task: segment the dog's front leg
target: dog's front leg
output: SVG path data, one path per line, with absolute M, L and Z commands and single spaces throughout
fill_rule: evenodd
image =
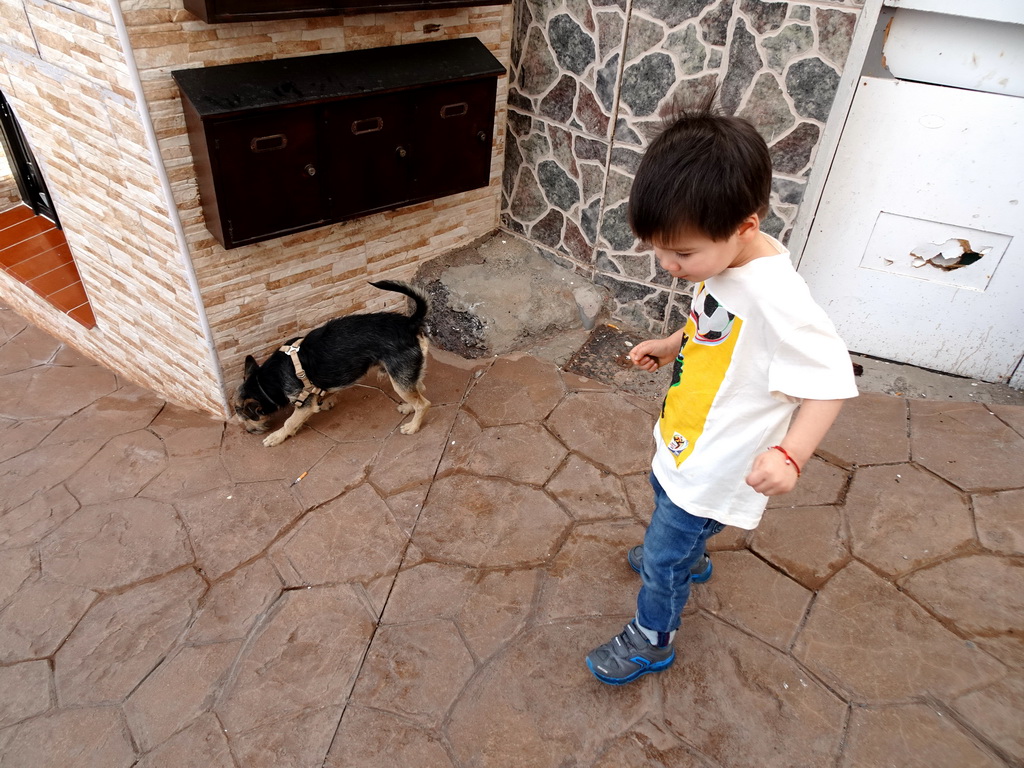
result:
M 288 438 L 294 435 L 314 412 L 314 407 L 296 407 L 291 414 L 280 428 L 264 438 L 263 443 L 266 447 L 273 447 L 278 445 Z

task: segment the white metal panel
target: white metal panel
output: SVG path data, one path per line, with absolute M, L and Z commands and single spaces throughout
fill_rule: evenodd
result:
M 893 16 L 883 47 L 884 65 L 896 78 L 1024 97 L 1024 25 L 902 9 Z
M 1024 354 L 1024 147 L 1024 99 L 894 80 L 862 78 L 805 249 L 799 269 L 853 351 L 990 381 L 1008 381 Z M 938 266 L 910 267 L 911 275 L 879 268 L 878 251 L 882 249 L 894 263 L 924 243 L 959 238 L 993 249 L 949 280 Z M 882 222 L 903 221 L 888 234 L 872 236 L 883 212 Z M 993 270 L 993 256 L 999 249 L 999 260 Z M 928 227 L 916 231 L 915 219 Z
M 1024 4 L 1019 0 L 885 0 L 885 6 L 934 12 L 979 19 L 1024 24 Z

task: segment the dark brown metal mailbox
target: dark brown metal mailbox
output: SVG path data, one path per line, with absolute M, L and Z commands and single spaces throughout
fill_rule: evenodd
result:
M 497 79 L 506 70 L 477 38 L 465 38 L 401 46 L 177 71 L 172 73 L 180 89 L 207 227 L 226 249 L 487 185 L 489 181 Z
M 207 23 L 214 23 L 323 16 L 360 13 L 441 9 L 473 6 L 510 4 L 511 0 L 184 0 L 184 8 Z

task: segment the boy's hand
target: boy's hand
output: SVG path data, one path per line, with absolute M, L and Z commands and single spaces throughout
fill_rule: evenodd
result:
M 758 455 L 755 459 L 751 470 L 746 479 L 746 483 L 757 492 L 766 496 L 773 496 L 787 493 L 793 489 L 797 483 L 798 475 L 796 467 L 788 463 L 786 458 L 779 450 L 768 450 Z
M 649 372 L 656 372 L 659 367 L 672 359 L 678 350 L 678 344 L 673 349 L 671 337 L 663 339 L 651 339 L 640 342 L 629 351 L 628 356 L 634 365 Z
M 843 404 L 843 400 L 818 400 L 804 399 L 784 439 L 780 444 L 800 467 L 805 467 L 822 439 L 838 415 Z M 745 482 L 757 492 L 770 497 L 786 493 L 795 487 L 799 474 L 795 466 L 786 463 L 787 457 L 782 451 L 770 449 L 756 457 Z
M 784 439 L 780 444 L 800 467 L 806 467 L 814 451 L 838 415 L 843 404 L 843 400 L 818 400 L 804 399 Z M 757 492 L 767 496 L 779 495 L 790 491 L 795 487 L 799 474 L 795 466 L 786 463 L 787 457 L 782 451 L 770 449 L 755 458 L 745 482 Z

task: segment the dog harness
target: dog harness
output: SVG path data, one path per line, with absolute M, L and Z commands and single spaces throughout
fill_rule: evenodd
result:
M 304 407 L 310 396 L 315 397 L 317 408 L 321 405 L 327 394 L 326 391 L 312 384 L 302 366 L 298 356 L 300 346 L 305 337 L 296 340 L 290 345 L 280 347 L 280 351 L 288 355 L 291 359 L 297 376 L 303 385 L 303 389 L 293 402 L 298 407 Z

